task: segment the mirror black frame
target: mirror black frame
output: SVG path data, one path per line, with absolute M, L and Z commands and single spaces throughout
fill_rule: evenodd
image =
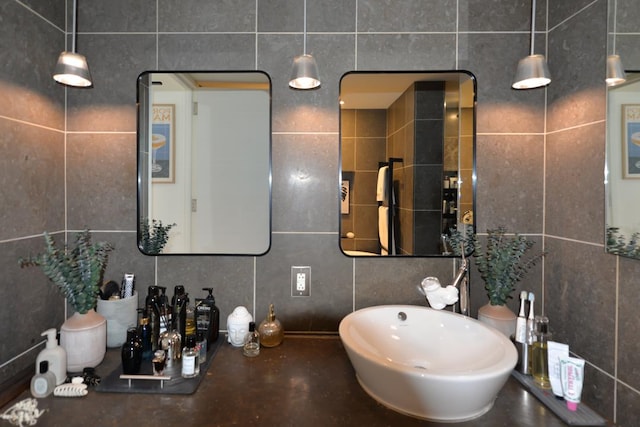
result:
M 609 224 L 614 206 L 612 206 L 612 195 L 613 191 L 612 182 L 612 171 L 618 169 L 611 167 L 614 161 L 610 153 L 611 147 L 615 144 L 620 144 L 620 141 L 612 141 L 610 135 L 610 125 L 622 126 L 621 122 L 615 124 L 610 121 L 610 109 L 611 105 L 610 91 L 631 84 L 637 84 L 640 80 L 640 70 L 625 70 L 627 77 L 627 82 L 618 85 L 607 87 L 607 105 L 606 138 L 605 167 L 604 173 L 605 183 L 605 253 L 611 254 L 633 259 L 640 259 L 640 230 L 635 231 L 630 235 L 626 235 L 620 232 L 620 224 Z M 627 200 L 635 200 L 638 198 L 630 197 Z M 621 177 L 616 180 L 624 180 Z M 640 99 L 640 92 L 637 97 Z M 621 158 L 616 161 L 620 162 Z
M 477 80 L 474 74 L 466 70 L 377 70 L 373 71 L 351 71 L 343 74 L 340 80 L 340 87 L 339 91 L 342 95 L 343 80 L 347 77 L 355 74 L 366 75 L 384 75 L 419 74 L 430 75 L 461 74 L 466 75 L 473 85 L 473 109 L 472 140 L 472 172 L 471 176 L 472 200 L 472 215 L 475 216 L 477 211 L 476 206 L 477 200 L 476 155 L 477 133 L 476 135 L 477 119 Z M 408 258 L 412 257 L 423 258 L 459 258 L 453 251 L 448 253 L 420 254 L 397 254 L 381 256 L 377 254 L 380 258 Z M 338 197 L 339 231 L 338 245 L 341 252 L 346 256 L 358 258 L 362 257 L 371 258 L 364 254 L 351 253 L 347 253 L 342 246 L 342 238 L 346 237 L 341 216 L 341 208 L 342 198 Z M 340 113 L 339 116 L 340 129 L 339 144 L 340 149 L 339 156 L 339 165 L 338 184 L 339 192 L 342 192 L 342 184 L 344 177 L 342 165 L 343 126 L 342 108 L 339 106 Z M 475 217 L 469 225 L 465 226 L 464 235 L 472 234 L 475 235 L 477 224 L 477 217 Z M 462 224 L 462 216 L 459 212 L 457 215 L 457 225 Z M 470 256 L 473 252 L 473 247 L 466 251 L 465 256 Z
M 272 80 L 268 73 L 260 70 L 148 70 L 139 74 L 137 81 L 136 99 L 137 113 L 137 149 L 136 153 L 137 157 L 137 227 L 137 247 L 142 254 L 150 256 L 211 255 L 234 256 L 261 256 L 266 254 L 270 251 L 272 243 L 272 160 L 273 155 L 272 126 Z M 151 107 L 147 104 L 148 96 L 142 96 L 153 84 L 149 77 L 154 74 L 215 74 L 219 75 L 236 73 L 247 74 L 259 74 L 265 77 L 268 85 L 268 104 L 269 108 L 268 121 L 268 227 L 266 247 L 264 251 L 252 253 L 223 252 L 219 253 L 211 252 L 194 252 L 148 253 L 144 251 L 142 241 L 143 234 L 142 225 L 144 205 L 142 200 L 148 197 L 149 188 L 144 186 L 145 180 L 142 176 L 148 176 L 148 155 L 143 155 L 143 142 L 148 145 L 148 135 L 147 128 L 148 122 L 144 116 L 145 109 Z

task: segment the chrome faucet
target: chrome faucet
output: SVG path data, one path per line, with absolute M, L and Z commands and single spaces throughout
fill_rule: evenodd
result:
M 418 287 L 419 291 L 425 295 L 431 307 L 438 310 L 442 309 L 446 306 L 458 303 L 458 312 L 463 315 L 469 316 L 469 294 L 468 277 L 469 261 L 464 255 L 464 248 L 461 249 L 462 256 L 460 265 L 452 283 L 446 287 L 442 287 L 438 279 L 434 277 L 428 277 L 424 279 Z

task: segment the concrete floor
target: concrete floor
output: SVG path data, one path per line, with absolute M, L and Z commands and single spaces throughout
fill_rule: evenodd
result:
M 452 425 L 422 421 L 393 412 L 374 401 L 360 387 L 341 343 L 337 337 L 287 337 L 282 345 L 275 348 L 262 348 L 258 358 L 245 358 L 240 350 L 224 343 L 213 361 L 197 391 L 191 395 L 165 395 L 89 392 L 88 396 L 81 398 L 62 398 L 50 396 L 39 400 L 39 409 L 47 410 L 39 419 L 37 426 L 71 427 L 130 426 L 142 427 L 189 426 L 268 426 L 272 427 L 299 426 L 311 427 L 318 426 L 425 426 Z M 511 377 L 498 396 L 493 409 L 479 419 L 454 425 L 463 427 L 530 426 L 556 427 L 565 425 L 524 389 Z M 97 374 L 104 376 L 119 366 L 119 351 L 109 350 L 104 362 L 97 368 Z M 1 411 L 17 401 L 31 396 L 26 391 Z M 9 424 L 0 420 L 0 426 Z

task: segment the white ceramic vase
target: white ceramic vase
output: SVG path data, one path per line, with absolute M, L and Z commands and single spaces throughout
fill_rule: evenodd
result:
M 96 311 L 103 316 L 104 316 L 107 322 L 107 332 L 106 345 L 110 348 L 120 347 L 126 341 L 127 335 L 127 329 L 131 327 L 136 327 L 137 322 L 138 295 L 135 291 L 132 296 L 127 298 L 111 300 L 106 300 L 98 299 L 97 304 Z
M 508 338 L 515 334 L 515 332 L 517 317 L 511 309 L 505 305 L 492 305 L 488 303 L 478 309 L 478 320 L 488 325 L 493 327 L 502 333 Z
M 107 322 L 105 318 L 94 310 L 92 309 L 85 314 L 76 313 L 65 321 L 61 327 L 60 334 L 61 345 L 65 350 L 67 354 L 67 371 L 72 373 L 81 372 L 86 367 L 95 367 L 101 363 L 104 358 L 106 351 L 106 340 Z

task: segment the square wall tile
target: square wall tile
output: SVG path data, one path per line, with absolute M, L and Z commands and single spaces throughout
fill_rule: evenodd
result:
M 600 244 L 604 244 L 604 189 L 605 123 L 600 122 L 575 128 L 547 135 L 546 162 L 546 234 Z
M 92 88 L 70 90 L 68 94 L 68 131 L 136 131 L 136 83 L 138 75 L 142 72 L 156 68 L 156 35 L 138 34 L 92 34 L 79 36 L 78 42 L 82 47 L 81 51 L 87 58 L 92 76 L 93 84 Z
M 605 253 L 602 247 L 568 240 L 546 237 L 545 248 L 548 253 L 545 258 L 545 314 L 550 318 L 550 326 L 554 339 L 569 345 L 571 351 L 607 372 L 613 374 L 615 361 L 614 356 L 616 309 L 615 257 Z
M 257 271 L 256 275 L 259 285 L 256 290 L 256 315 L 258 319 L 265 318 L 270 303 L 274 304 L 286 331 L 317 331 L 336 332 L 341 319 L 352 310 L 353 291 L 352 280 L 352 267 L 353 259 L 342 254 L 338 248 L 338 234 L 274 234 L 271 252 L 256 260 Z M 291 297 L 291 266 L 311 266 L 310 285 L 310 297 Z
M 638 334 L 638 304 L 640 304 L 640 295 L 638 292 L 638 278 L 640 274 L 640 261 L 621 257 L 618 258 L 619 266 L 618 278 L 619 282 L 618 317 L 619 317 L 618 332 L 618 375 L 619 379 L 637 390 L 640 389 L 640 366 L 638 366 L 638 354 L 640 354 L 640 343 L 637 338 Z
M 178 2 L 169 0 L 158 0 L 158 31 L 165 32 L 256 32 L 256 0 L 220 0 L 209 2 L 194 0 L 182 0 Z
M 539 135 L 479 135 L 477 139 L 477 167 L 478 171 L 477 184 L 477 232 L 484 232 L 489 228 L 495 228 L 502 225 L 512 232 L 522 233 L 542 233 L 543 199 L 544 138 Z
M 0 231 L 0 240 L 11 239 L 27 235 L 39 234 L 45 231 L 56 231 L 65 229 L 64 182 L 64 135 L 57 131 L 6 119 L 0 119 L 0 150 L 3 154 L 0 158 L 0 170 L 4 171 L 0 177 L 1 196 L 0 211 L 3 219 Z
M 456 0 L 428 0 L 417 2 L 403 2 L 399 4 L 384 0 L 359 0 L 358 5 L 358 32 L 456 32 Z
M 326 231 L 337 232 L 339 215 L 338 156 L 338 135 L 309 134 L 289 135 L 277 135 L 273 135 L 272 210 L 273 232 L 293 232 Z
M 605 95 L 606 31 L 606 19 L 598 19 L 606 16 L 607 6 L 605 1 L 598 1 L 593 3 L 583 11 L 569 19 L 550 31 L 547 60 L 552 74 L 552 82 L 548 87 L 548 117 L 547 130 L 552 131 L 605 119 Z
M 137 179 L 135 134 L 80 134 L 68 134 L 67 149 L 67 221 L 69 229 L 80 230 L 88 227 L 101 230 L 137 230 L 136 197 L 136 185 Z
M 155 32 L 157 28 L 158 0 L 139 0 L 132 2 L 125 0 L 111 0 L 107 2 L 99 0 L 83 0 L 77 2 L 78 12 L 77 25 L 78 33 L 87 32 Z M 68 1 L 68 32 L 71 32 L 72 14 L 72 1 Z M 184 8 L 182 13 L 173 15 L 174 20 L 185 15 Z M 164 12 L 168 5 L 164 4 L 159 10 Z M 184 5 L 184 0 L 179 4 Z

